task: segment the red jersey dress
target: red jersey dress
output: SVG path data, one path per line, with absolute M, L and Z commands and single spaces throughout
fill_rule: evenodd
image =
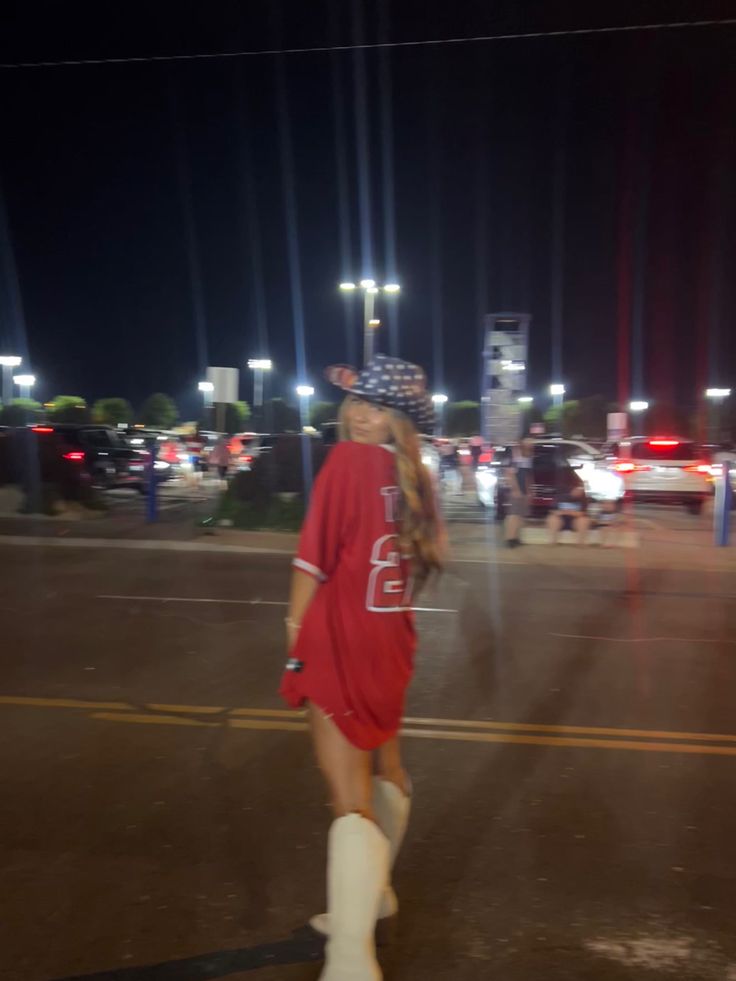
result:
M 330 717 L 351 743 L 363 750 L 373 750 L 394 736 L 400 727 L 406 689 L 411 677 L 416 642 L 408 562 L 400 556 L 397 525 L 398 487 L 394 454 L 390 448 L 347 441 L 335 445 L 318 476 L 293 566 L 317 579 L 321 584 L 306 612 L 281 684 L 281 694 L 294 709 L 309 701 Z

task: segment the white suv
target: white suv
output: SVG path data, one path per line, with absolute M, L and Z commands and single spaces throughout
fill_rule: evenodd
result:
M 637 501 L 656 503 L 679 503 L 684 505 L 691 514 L 700 514 L 705 500 L 712 494 L 713 467 L 700 457 L 695 444 L 690 439 L 675 437 L 633 437 L 619 442 L 612 468 L 625 478 L 627 495 Z

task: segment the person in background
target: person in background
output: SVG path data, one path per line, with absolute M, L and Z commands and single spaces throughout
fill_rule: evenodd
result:
M 479 435 L 471 437 L 469 445 L 471 456 L 471 463 L 473 471 L 478 470 L 479 461 L 483 451 L 483 438 Z
M 231 455 L 229 445 L 226 437 L 219 437 L 208 458 L 208 464 L 216 468 L 221 481 L 226 481 L 231 461 Z
M 547 518 L 547 527 L 549 532 L 551 544 L 557 544 L 560 532 L 566 530 L 572 531 L 577 534 L 579 544 L 585 544 L 591 523 L 591 519 L 587 512 L 588 504 L 585 489 L 578 476 L 569 468 L 561 468 L 558 478 L 557 490 L 554 505 Z
M 454 441 L 445 438 L 439 445 L 439 455 L 440 483 L 442 487 L 447 487 L 452 493 L 458 493 L 461 488 L 461 484 L 460 463 L 458 449 Z
M 620 515 L 616 501 L 603 501 L 598 504 L 595 514 L 588 512 L 597 531 L 599 544 L 603 547 L 613 547 L 616 543 L 617 528 L 620 522 Z
M 522 545 L 521 534 L 529 509 L 529 495 L 532 479 L 533 441 L 526 437 L 518 446 L 512 447 L 510 460 L 506 470 L 506 477 L 510 492 L 510 497 L 508 513 L 504 525 L 505 540 L 507 547 L 514 548 Z

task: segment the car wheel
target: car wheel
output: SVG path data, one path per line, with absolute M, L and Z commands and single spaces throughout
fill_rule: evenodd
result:
M 686 502 L 686 508 L 689 514 L 696 515 L 696 516 L 701 514 L 703 509 L 703 501 L 700 499 L 696 500 L 691 500 Z

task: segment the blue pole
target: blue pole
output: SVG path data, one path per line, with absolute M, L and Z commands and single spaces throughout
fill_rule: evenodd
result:
M 726 547 L 729 543 L 729 536 L 730 514 L 732 504 L 733 490 L 730 478 L 730 463 L 725 459 L 721 465 L 722 472 L 717 482 L 714 509 L 714 533 L 715 545 L 719 547 Z
M 147 487 L 146 500 L 146 521 L 149 523 L 155 523 L 158 519 L 157 482 L 155 465 L 158 452 L 158 442 L 155 440 L 149 451 L 149 457 L 146 468 L 146 483 Z
M 302 443 L 302 459 L 304 490 L 305 502 L 308 502 L 311 494 L 312 484 L 312 451 L 311 436 L 304 432 L 304 428 L 308 423 L 309 418 L 308 405 L 308 397 L 302 396 L 300 399 L 300 418 L 302 429 L 301 437 Z

